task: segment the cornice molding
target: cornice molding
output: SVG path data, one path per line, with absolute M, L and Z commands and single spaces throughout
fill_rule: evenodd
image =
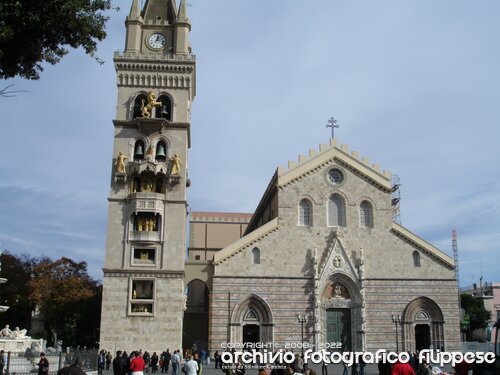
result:
M 155 270 L 143 270 L 121 269 L 112 269 L 102 268 L 104 277 L 144 277 L 167 278 L 183 278 L 184 274 L 184 271 Z

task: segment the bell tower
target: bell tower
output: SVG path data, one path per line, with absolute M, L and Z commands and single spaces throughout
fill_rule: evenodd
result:
M 191 104 L 195 96 L 195 59 L 189 43 L 190 22 L 187 16 L 185 0 L 181 0 L 178 8 L 174 0 L 147 0 L 141 10 L 138 0 L 133 0 L 130 12 L 125 22 L 126 28 L 125 50 L 114 53 L 118 92 L 114 139 L 112 171 L 110 185 L 105 264 L 103 270 L 103 295 L 100 338 L 100 347 L 111 351 L 143 349 L 150 352 L 181 348 L 183 315 L 185 307 L 184 290 L 184 264 L 186 249 L 187 185 L 188 150 L 190 146 L 190 116 Z

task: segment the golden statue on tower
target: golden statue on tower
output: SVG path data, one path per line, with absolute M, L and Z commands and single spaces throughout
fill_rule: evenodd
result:
M 148 95 L 147 103 L 147 105 L 145 100 L 143 98 L 141 101 L 141 117 L 146 118 L 150 118 L 151 116 L 151 111 L 154 107 L 158 107 L 162 106 L 162 102 L 158 101 L 157 100 L 156 93 L 155 95 L 153 91 L 150 91 Z

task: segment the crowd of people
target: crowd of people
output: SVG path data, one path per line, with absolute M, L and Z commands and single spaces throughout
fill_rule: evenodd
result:
M 386 362 L 381 362 L 377 364 L 378 368 L 378 375 L 448 375 L 439 367 L 420 359 L 418 350 L 412 353 L 408 353 L 410 358 L 408 362 L 397 362 L 393 364 Z M 316 375 L 315 371 L 306 364 L 301 356 L 296 353 L 294 363 L 288 364 L 258 365 L 260 375 Z M 474 364 L 469 364 L 463 361 L 456 364 L 453 369 L 449 374 L 460 375 L 468 375 L 471 370 L 473 375 L 481 375 L 488 374 L 493 375 L 493 373 L 486 363 Z M 235 364 L 223 366 L 217 351 L 214 355 L 215 363 L 215 368 L 221 367 L 226 375 L 244 375 L 245 371 L 245 367 L 241 360 Z M 366 375 L 366 363 L 362 362 L 352 364 L 349 368 L 344 362 L 340 373 L 335 373 L 335 375 Z M 322 375 L 328 375 L 329 367 L 325 362 L 321 366 Z M 330 366 L 330 374 L 334 375 L 333 370 Z
M 167 374 L 171 366 L 171 375 L 202 375 L 203 366 L 210 364 L 210 353 L 203 350 L 190 352 L 186 351 L 182 357 L 180 350 L 175 350 L 172 354 L 168 348 L 159 355 L 155 352 L 150 354 L 141 350 L 131 352 L 130 355 L 123 351 L 117 351 L 115 357 L 104 349 L 100 351 L 97 359 L 98 373 L 102 374 L 103 370 L 110 370 L 112 364 L 113 375 L 142 375 L 146 372 Z M 386 362 L 378 363 L 378 375 L 445 375 L 439 367 L 433 367 L 424 360 L 420 361 L 418 352 L 410 353 L 410 359 L 408 363 L 397 362 L 393 364 Z M 300 355 L 295 355 L 296 360 L 290 364 L 259 365 L 259 375 L 316 375 L 315 371 L 307 366 Z M 227 375 L 245 375 L 246 368 L 241 359 L 236 363 L 223 365 L 220 354 L 216 351 L 213 356 L 215 369 L 220 368 Z M 467 375 L 471 369 L 474 375 L 488 373 L 484 368 L 462 362 L 455 365 L 454 370 L 454 375 Z M 353 364 L 350 369 L 344 363 L 342 375 L 365 375 L 365 364 L 363 362 Z M 80 368 L 80 364 L 77 357 L 75 363 L 59 370 L 57 375 L 77 375 L 86 374 Z M 49 363 L 44 353 L 41 353 L 38 363 L 38 375 L 48 375 L 49 369 Z M 328 375 L 328 367 L 324 362 L 321 367 L 323 375 Z M 0 372 L 4 364 L 2 352 L 0 351 Z
M 185 357 L 185 362 L 181 369 L 181 363 L 182 359 L 180 350 L 176 350 L 172 353 L 168 349 L 158 355 L 156 352 L 151 353 L 141 350 L 133 351 L 129 354 L 125 351 L 117 351 L 113 360 L 111 353 L 101 350 L 98 356 L 98 373 L 101 374 L 104 369 L 109 370 L 112 364 L 113 375 L 141 375 L 146 372 L 157 373 L 168 373 L 171 366 L 171 375 L 180 375 L 181 372 L 186 375 L 201 375 L 203 364 L 207 358 L 205 353 L 195 352 Z

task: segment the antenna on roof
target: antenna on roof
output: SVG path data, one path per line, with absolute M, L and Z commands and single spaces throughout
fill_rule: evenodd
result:
M 400 188 L 401 184 L 399 175 L 392 175 L 391 201 L 393 221 L 401 225 L 401 221 L 400 204 L 401 197 Z
M 326 126 L 327 128 L 331 128 L 331 131 L 332 135 L 331 137 L 333 140 L 334 136 L 334 128 L 339 128 L 339 126 L 341 125 L 337 124 L 337 120 L 332 116 L 328 121 L 328 124 Z
M 452 231 L 452 246 L 454 258 L 455 268 L 455 276 L 457 284 L 458 294 L 458 301 L 459 309 L 461 306 L 460 288 L 459 275 L 459 270 L 458 255 L 457 236 L 457 232 L 454 228 Z

